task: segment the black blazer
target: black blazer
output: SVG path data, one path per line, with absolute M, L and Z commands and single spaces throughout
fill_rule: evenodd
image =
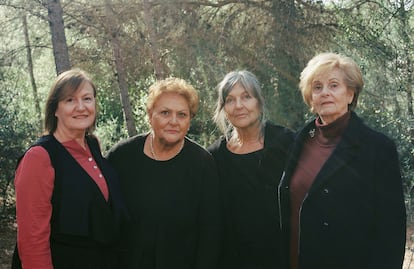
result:
M 386 136 L 367 127 L 356 114 L 352 112 L 349 124 L 345 131 L 341 140 L 316 177 L 307 194 L 302 204 L 300 212 L 299 251 L 299 269 L 322 269 L 369 269 L 380 268 L 393 269 L 402 268 L 405 248 L 406 216 L 398 157 L 395 144 Z M 289 249 L 290 193 L 289 185 L 302 150 L 305 139 L 311 129 L 315 128 L 314 120 L 308 124 L 297 134 L 284 176 L 279 186 L 279 204 L 281 212 L 281 225 L 287 250 Z

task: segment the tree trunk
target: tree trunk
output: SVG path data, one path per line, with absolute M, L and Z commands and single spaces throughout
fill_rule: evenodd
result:
M 33 69 L 32 52 L 31 46 L 28 29 L 26 15 L 22 15 L 23 29 L 24 33 L 25 43 L 27 54 L 28 70 L 30 78 L 32 88 L 35 107 L 36 112 L 39 124 L 39 131 L 41 132 L 43 127 L 43 123 L 42 118 L 40 104 L 38 95 L 37 86 L 35 81 Z
M 60 0 L 48 0 L 47 4 L 48 14 L 48 18 L 51 34 L 52 43 L 56 69 L 56 73 L 59 74 L 65 71 L 70 69 L 71 67 L 68 49 L 66 41 L 63 16 L 63 12 Z
M 164 70 L 158 45 L 156 32 L 154 28 L 154 26 L 152 22 L 152 18 L 149 4 L 148 0 L 144 0 L 144 5 L 143 3 L 144 11 L 144 18 L 147 28 L 148 37 L 151 54 L 152 61 L 154 65 L 154 69 L 156 78 L 158 80 L 165 79 L 166 77 L 166 71 Z
M 122 106 L 127 129 L 128 134 L 130 137 L 136 135 L 137 133 L 136 127 L 132 111 L 131 102 L 129 97 L 128 88 L 126 80 L 126 75 L 122 55 L 121 47 L 119 39 L 118 31 L 116 27 L 117 23 L 115 19 L 115 14 L 112 12 L 110 0 L 106 0 L 106 13 L 108 21 L 109 28 L 108 30 L 111 42 L 112 49 L 114 58 L 120 92 L 120 97 Z
M 303 117 L 303 105 L 299 102 L 292 102 L 292 100 L 300 100 L 302 99 L 297 88 L 300 69 L 300 65 L 299 60 L 294 56 L 300 55 L 296 50 L 302 49 L 295 44 L 297 35 L 296 22 L 297 13 L 294 0 L 273 0 L 272 11 L 273 15 L 275 48 L 275 55 L 276 67 L 278 71 L 278 82 L 277 93 L 281 106 L 276 108 L 280 117 L 288 120 L 291 125 L 290 128 L 295 129 L 303 125 L 304 120 Z

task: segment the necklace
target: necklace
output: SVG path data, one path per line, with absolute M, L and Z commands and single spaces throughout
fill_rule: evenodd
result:
M 150 151 L 153 158 L 158 161 L 159 160 L 156 154 L 155 153 L 153 143 L 154 139 L 154 135 L 155 134 L 151 133 L 150 146 Z M 182 150 L 184 145 L 185 139 L 183 139 L 180 147 L 176 154 L 173 156 L 175 156 Z

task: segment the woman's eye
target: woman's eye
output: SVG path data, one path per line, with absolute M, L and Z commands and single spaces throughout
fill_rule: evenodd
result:
M 168 115 L 169 113 L 170 112 L 165 110 L 160 112 L 162 113 L 160 114 L 164 115 Z
M 187 117 L 187 113 L 181 112 L 179 114 L 178 112 L 178 117 L 182 118 L 186 118 Z
M 225 100 L 225 104 L 230 104 L 234 102 L 234 99 L 232 98 L 228 98 Z
M 246 94 L 242 96 L 242 99 L 247 100 L 252 98 L 251 95 L 247 94 Z
M 314 92 L 318 92 L 322 90 L 322 86 L 320 85 L 314 85 L 312 88 L 312 89 Z

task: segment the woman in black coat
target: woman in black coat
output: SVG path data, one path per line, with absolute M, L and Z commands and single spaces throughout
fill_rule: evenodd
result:
M 283 171 L 289 148 L 293 138 L 292 132 L 284 127 L 273 124 L 264 119 L 265 105 L 258 79 L 250 72 L 245 70 L 229 72 L 220 83 L 218 87 L 219 96 L 215 116 L 215 120 L 224 135 L 207 148 L 212 154 L 218 166 L 223 200 L 225 225 L 224 230 L 224 246 L 220 261 L 222 269 L 279 269 L 282 260 L 281 237 L 279 226 L 279 215 L 277 203 L 277 188 Z
M 316 119 L 307 124 L 296 137 L 284 176 L 279 187 L 282 219 L 282 226 L 289 252 L 288 261 L 291 269 L 326 269 L 375 269 L 380 268 L 393 269 L 402 268 L 405 246 L 406 216 L 398 157 L 395 144 L 386 136 L 367 127 L 353 111 L 363 86 L 362 76 L 358 66 L 352 59 L 333 53 L 324 53 L 314 57 L 301 74 L 300 88 L 305 102 L 316 115 Z

